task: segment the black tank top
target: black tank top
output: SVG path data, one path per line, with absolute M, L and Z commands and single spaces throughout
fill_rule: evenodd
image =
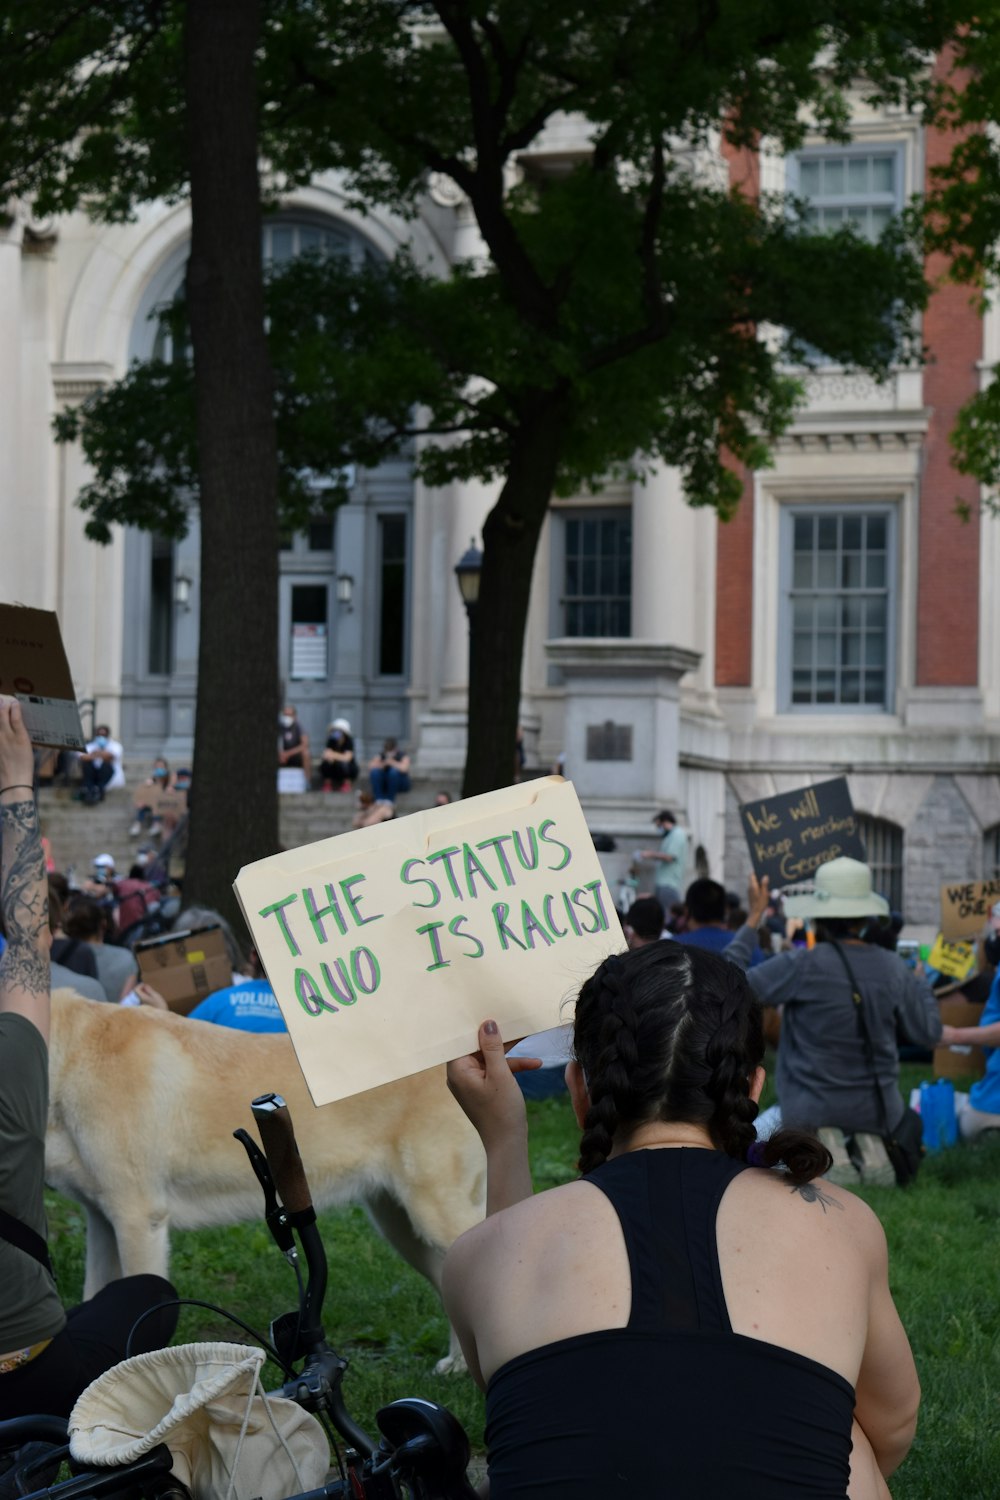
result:
M 574 1336 L 518 1356 L 499 1369 L 488 1384 L 486 1402 L 491 1500 L 724 1500 L 844 1500 L 848 1485 L 854 1391 L 842 1376 L 807 1357 L 732 1331 L 723 1291 L 715 1233 L 718 1206 L 728 1185 L 744 1167 L 721 1153 L 698 1148 L 633 1151 L 604 1164 L 585 1179 L 605 1192 L 620 1219 L 628 1255 L 632 1286 L 631 1313 L 627 1327 Z

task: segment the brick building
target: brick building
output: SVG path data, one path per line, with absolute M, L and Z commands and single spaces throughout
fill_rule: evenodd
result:
M 686 505 L 680 475 L 662 468 L 641 485 L 612 484 L 602 494 L 553 503 L 534 570 L 521 711 L 531 764 L 550 765 L 563 753 L 595 827 L 617 836 L 623 854 L 649 839 L 653 807 L 677 804 L 710 871 L 739 886 L 749 865 L 736 811 L 739 801 L 847 772 L 880 884 L 914 923 L 933 923 L 940 880 L 996 872 L 1000 857 L 1000 523 L 979 512 L 977 488 L 952 470 L 947 438 L 957 409 L 992 369 L 1000 348 L 997 314 L 982 320 L 961 288 L 938 287 L 922 327 L 932 357 L 923 368 L 899 367 L 884 384 L 821 362 L 802 372 L 808 398 L 766 471 L 743 475 L 743 503 L 728 526 Z M 164 344 L 154 313 L 180 287 L 191 227 L 186 205 L 151 204 L 129 225 L 97 226 L 77 215 L 41 224 L 22 212 L 0 234 L 0 450 L 4 455 L 0 597 L 59 610 L 80 697 L 94 698 L 133 757 L 190 756 L 194 704 L 200 556 L 197 517 L 183 543 L 125 531 L 105 550 L 88 543 L 74 500 L 87 475 L 80 451 L 53 447 L 50 418 Z M 488 511 L 492 491 L 474 483 L 427 490 L 405 456 L 355 477 L 349 504 L 283 545 L 277 674 L 314 737 L 341 713 L 350 719 L 364 754 L 390 732 L 411 746 L 418 769 L 455 776 L 463 760 L 467 634 L 452 570 Z M 793 188 L 826 225 L 849 220 L 876 235 L 950 146 L 901 111 L 876 113 L 858 100 L 849 145 L 808 140 L 791 158 L 719 154 L 712 168 L 751 191 Z M 322 246 L 336 253 L 390 255 L 404 242 L 439 270 L 483 251 L 474 220 L 452 182 L 433 180 L 419 216 L 406 223 L 379 209 L 360 216 L 332 176 L 294 193 L 265 227 L 265 254 L 276 260 Z M 537 143 L 547 157 L 580 151 L 581 131 L 566 119 Z M 970 506 L 971 520 L 956 518 L 958 499 Z

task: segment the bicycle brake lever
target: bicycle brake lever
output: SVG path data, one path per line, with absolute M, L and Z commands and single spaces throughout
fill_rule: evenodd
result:
M 276 1188 L 266 1158 L 254 1140 L 244 1128 L 234 1130 L 233 1135 L 245 1148 L 252 1168 L 263 1190 L 265 1201 L 265 1222 L 278 1248 L 285 1256 L 297 1256 L 297 1249 L 293 1233 L 284 1210 L 278 1202 Z

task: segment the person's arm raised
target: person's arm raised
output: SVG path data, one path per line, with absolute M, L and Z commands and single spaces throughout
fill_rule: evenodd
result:
M 17 699 L 0 698 L 0 903 L 8 942 L 0 961 L 0 1011 L 19 1013 L 33 1023 L 48 1043 L 50 1024 L 50 945 L 46 871 L 33 788 L 33 752 Z
M 522 1058 L 507 1060 L 502 1039 L 495 1021 L 486 1021 L 479 1028 L 480 1051 L 449 1063 L 447 1070 L 449 1088 L 479 1134 L 487 1155 L 487 1217 L 533 1195 L 527 1147 L 527 1121 L 524 1100 L 512 1071 L 530 1070 L 540 1066 L 538 1059 Z

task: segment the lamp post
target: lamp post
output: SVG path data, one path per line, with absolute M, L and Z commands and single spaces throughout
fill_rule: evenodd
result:
M 467 702 L 471 713 L 472 646 L 472 639 L 479 598 L 483 553 L 476 546 L 473 537 L 469 546 L 454 568 L 460 594 L 467 614 L 469 637 Z
M 483 553 L 475 546 L 474 537 L 454 569 L 461 597 L 464 604 L 471 628 L 479 598 Z

